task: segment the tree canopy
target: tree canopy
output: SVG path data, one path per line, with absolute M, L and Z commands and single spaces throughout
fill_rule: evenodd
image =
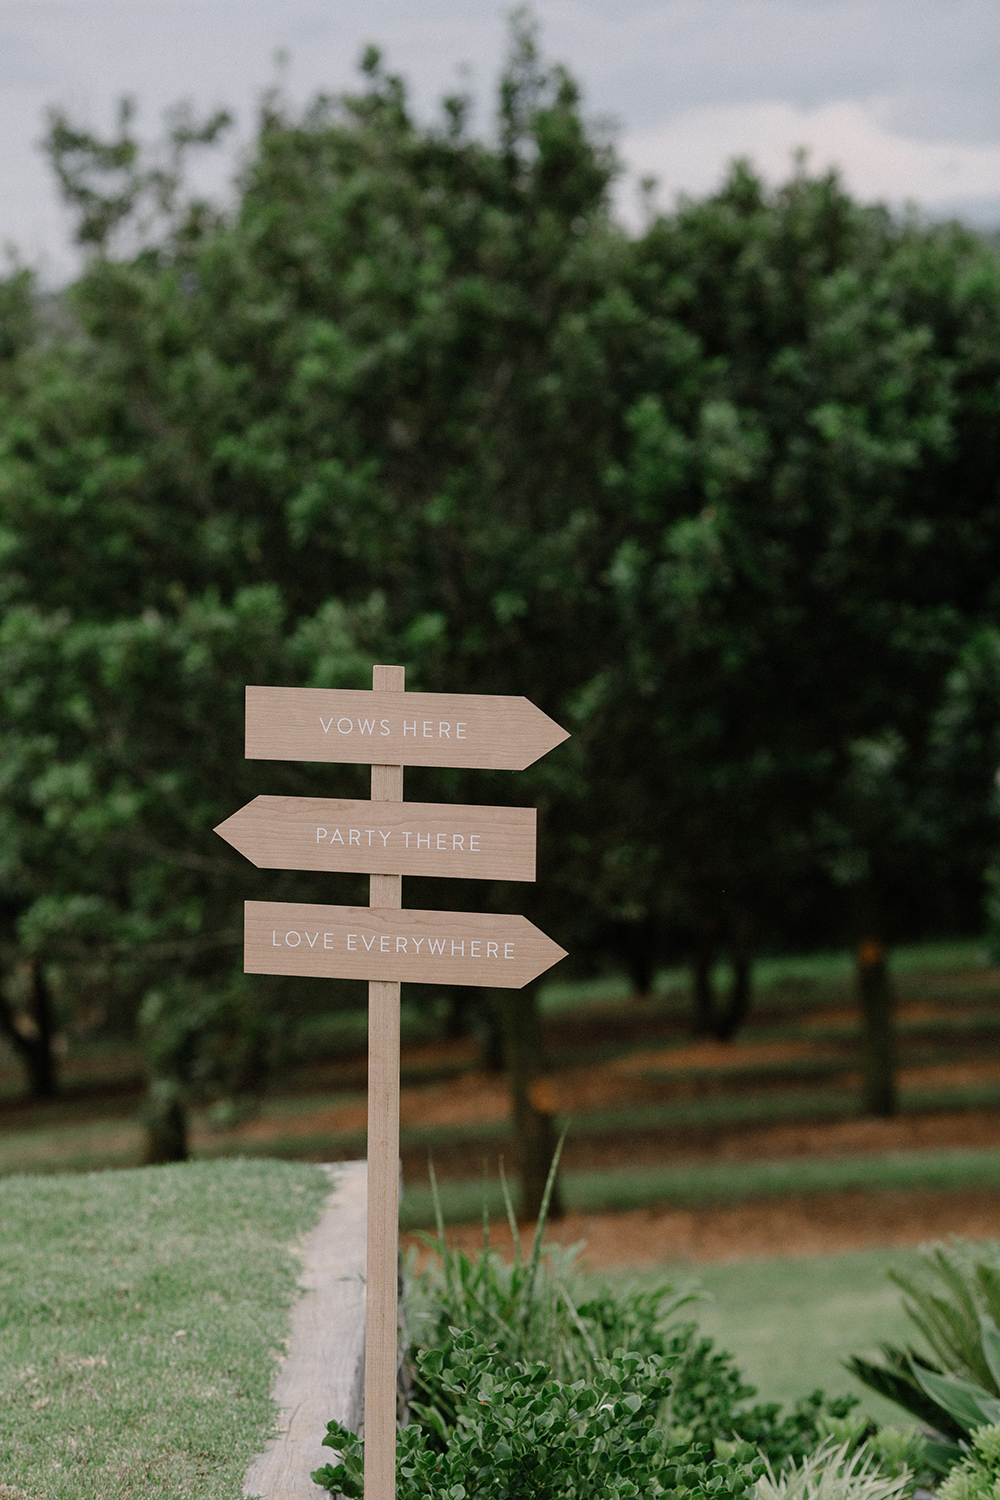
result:
M 626 231 L 612 212 L 615 154 L 587 123 L 574 80 L 540 61 L 530 27 L 516 24 L 490 135 L 472 133 L 468 98 L 448 98 L 436 123 L 414 118 L 402 83 L 369 51 L 357 92 L 295 109 L 269 96 L 230 211 L 185 195 L 185 153 L 212 146 L 227 123 L 176 113 L 155 159 L 139 148 L 128 106 L 111 141 L 53 116 L 47 148 L 88 256 L 80 278 L 54 299 L 17 271 L 0 287 L 0 762 L 5 840 L 0 863 L 0 946 L 6 963 L 0 1026 L 27 1039 L 29 968 L 66 1012 L 98 988 L 146 1034 L 164 1111 L 202 1080 L 262 1067 L 270 1015 L 303 1003 L 301 986 L 246 980 L 238 960 L 239 902 L 258 880 L 209 830 L 257 790 L 361 790 L 354 772 L 242 763 L 240 695 L 245 681 L 366 687 L 372 660 L 405 662 L 411 688 L 526 694 L 574 733 L 572 741 L 524 775 L 413 772 L 407 795 L 539 804 L 543 812 L 538 889 L 415 889 L 420 905 L 490 903 L 529 912 L 585 964 L 624 963 L 641 986 L 669 956 L 694 960 L 699 1027 L 729 1034 L 748 1004 L 750 957 L 763 947 L 976 926 L 992 847 L 996 714 L 1000 264 L 974 233 L 856 204 L 834 174 L 811 176 L 801 163 L 777 189 L 737 162 L 718 191 Z M 717 954 L 734 961 L 734 993 L 720 1014 L 709 979 Z M 267 892 L 321 889 L 307 877 L 271 877 Z

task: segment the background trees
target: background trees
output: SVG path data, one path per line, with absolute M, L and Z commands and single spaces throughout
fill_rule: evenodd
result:
M 468 131 L 469 100 L 452 98 L 430 127 L 410 117 L 403 85 L 369 52 L 358 93 L 295 113 L 269 98 L 230 214 L 183 198 L 182 156 L 225 128 L 176 116 L 159 166 L 143 160 L 125 110 L 117 139 L 103 142 L 56 118 L 48 147 L 91 256 L 78 284 L 46 304 L 15 276 L 0 302 L 3 766 L 7 852 L 2 865 L 7 1028 L 27 1040 L 32 972 L 65 1009 L 94 974 L 148 1041 L 152 1155 L 183 1150 L 183 1102 L 196 1087 L 250 1087 L 266 1067 L 270 1018 L 316 987 L 249 982 L 238 970 L 238 900 L 253 893 L 255 872 L 217 847 L 209 829 L 258 789 L 354 790 L 354 774 L 241 763 L 239 695 L 246 680 L 365 686 L 372 659 L 404 661 L 415 688 L 526 693 L 574 732 L 572 741 L 520 778 L 411 771 L 409 796 L 539 803 L 544 816 L 538 889 L 411 889 L 414 903 L 523 908 L 586 964 L 625 963 L 640 990 L 667 956 L 693 962 L 696 1031 L 731 1036 L 749 1005 L 751 956 L 762 946 L 851 939 L 880 945 L 918 929 L 975 927 L 985 864 L 997 715 L 984 643 L 996 624 L 997 258 L 965 231 L 897 221 L 803 170 L 774 192 L 740 164 L 717 194 L 626 234 L 609 211 L 614 156 L 586 126 L 573 80 L 540 64 L 530 30 L 516 29 L 489 140 Z M 525 1174 L 546 1135 L 518 1074 Z M 725 998 L 715 994 L 715 961 L 725 954 L 732 974 Z

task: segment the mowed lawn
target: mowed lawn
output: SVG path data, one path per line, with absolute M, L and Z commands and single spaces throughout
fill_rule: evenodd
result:
M 294 1247 L 317 1220 L 330 1183 L 322 1169 L 308 1164 L 239 1160 L 80 1175 L 13 1177 L 0 1182 L 0 1496 L 15 1500 L 238 1500 L 246 1467 L 272 1429 L 271 1379 L 286 1335 L 299 1266 Z
M 667 1279 L 675 1285 L 696 1285 L 706 1296 L 686 1310 L 704 1333 L 733 1354 L 749 1381 L 758 1387 L 759 1399 L 788 1403 L 820 1386 L 830 1394 L 855 1394 L 863 1407 L 880 1425 L 913 1426 L 906 1413 L 864 1388 L 843 1366 L 848 1355 L 877 1353 L 879 1342 L 922 1342 L 903 1311 L 901 1291 L 886 1277 L 890 1266 L 912 1273 L 921 1264 L 916 1250 L 894 1248 L 819 1256 L 726 1262 L 695 1267 L 677 1265 L 615 1278 L 607 1273 L 600 1278 L 620 1284 L 650 1285 Z

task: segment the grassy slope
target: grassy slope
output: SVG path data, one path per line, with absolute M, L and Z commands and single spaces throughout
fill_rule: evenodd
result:
M 0 1188 L 0 1493 L 45 1500 L 237 1500 L 246 1466 L 265 1441 L 274 1418 L 269 1388 L 298 1274 L 293 1244 L 315 1222 L 329 1183 L 317 1167 L 268 1161 L 233 1161 L 74 1176 L 8 1178 Z
M 912 1425 L 905 1413 L 862 1387 L 843 1367 L 842 1361 L 851 1353 L 876 1352 L 879 1341 L 907 1342 L 915 1332 L 903 1313 L 901 1294 L 887 1279 L 888 1266 L 911 1269 L 919 1263 L 916 1251 L 888 1249 L 796 1259 L 723 1263 L 698 1268 L 670 1266 L 657 1271 L 605 1278 L 617 1284 L 646 1285 L 668 1279 L 679 1285 L 695 1282 L 711 1299 L 691 1309 L 703 1331 L 732 1353 L 749 1380 L 758 1387 L 761 1399 L 789 1402 L 819 1386 L 831 1394 L 860 1395 L 863 1409 L 882 1424 Z

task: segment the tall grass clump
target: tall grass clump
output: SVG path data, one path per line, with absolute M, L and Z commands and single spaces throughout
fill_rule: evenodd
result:
M 776 1471 L 769 1462 L 755 1484 L 755 1500 L 900 1500 L 910 1487 L 910 1475 L 905 1471 L 895 1476 L 884 1472 L 875 1453 L 866 1447 L 854 1447 L 851 1442 L 838 1443 L 829 1439 L 796 1465 L 786 1465 Z

